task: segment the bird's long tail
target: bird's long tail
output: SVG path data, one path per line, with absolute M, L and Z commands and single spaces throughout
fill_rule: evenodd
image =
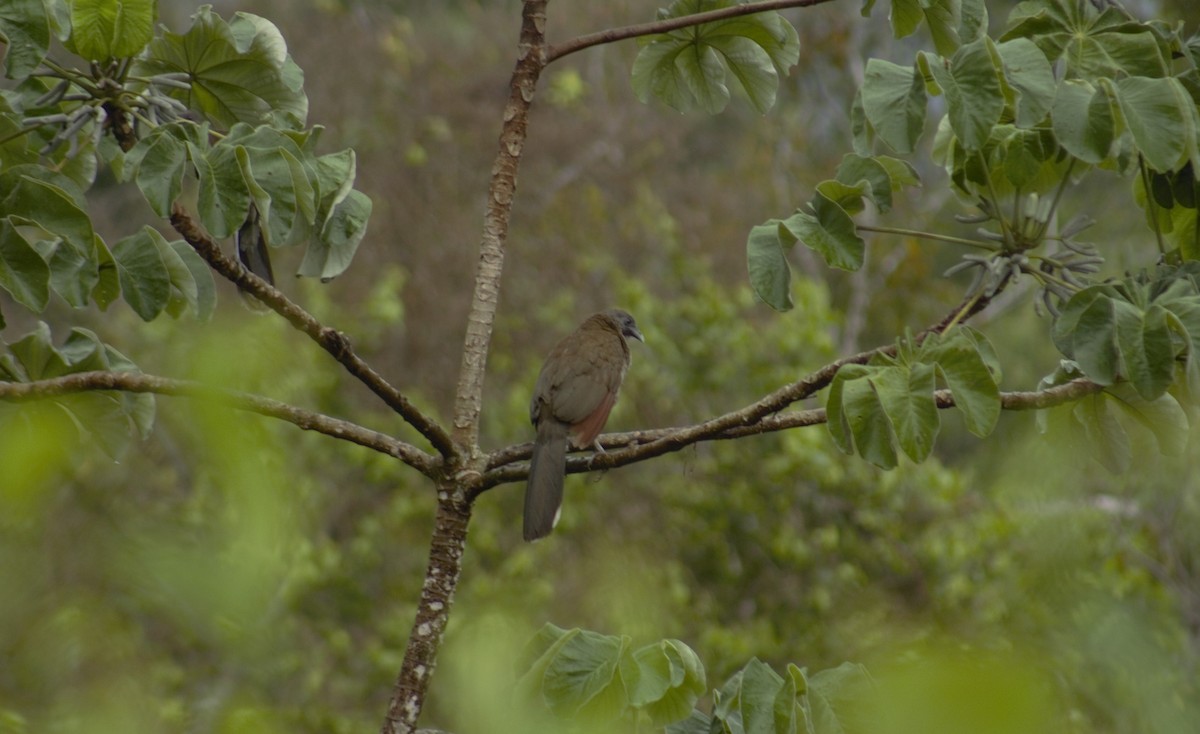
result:
M 536 439 L 531 461 L 529 477 L 525 496 L 523 533 L 525 541 L 532 541 L 546 536 L 551 532 L 558 520 L 562 502 L 566 454 L 567 425 L 551 418 L 545 418 L 538 423 Z

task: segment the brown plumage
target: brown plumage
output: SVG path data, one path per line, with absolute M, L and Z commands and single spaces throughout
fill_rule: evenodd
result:
M 583 448 L 594 444 L 616 402 L 619 390 L 630 363 L 630 354 L 627 337 L 644 341 L 633 317 L 622 309 L 611 309 L 591 316 L 574 332 L 561 340 L 548 356 L 539 375 L 530 406 L 530 418 L 537 431 L 524 504 L 524 537 L 528 542 L 548 535 L 556 524 L 562 501 L 568 433 L 576 447 Z

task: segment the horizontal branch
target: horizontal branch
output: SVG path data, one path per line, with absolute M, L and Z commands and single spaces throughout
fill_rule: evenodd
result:
M 307 335 L 336 359 L 352 375 L 358 379 L 425 437 L 442 456 L 449 456 L 456 451 L 447 431 L 412 404 L 410 400 L 375 371 L 355 353 L 347 337 L 335 329 L 323 326 L 315 317 L 293 302 L 272 285 L 250 272 L 235 260 L 225 255 L 217 244 L 205 233 L 180 204 L 174 203 L 170 220 L 175 229 L 217 273 L 235 284 L 287 320 L 293 327 Z
M 823 4 L 833 0 L 766 0 L 761 2 L 738 4 L 707 12 L 605 30 L 577 37 L 550 47 L 547 52 L 545 62 L 547 64 L 568 55 L 587 48 L 634 38 L 665 33 L 710 22 L 768 11 Z
M 428 476 L 434 476 L 438 462 L 434 457 L 404 442 L 350 422 L 292 406 L 272 399 L 241 392 L 209 386 L 197 382 L 167 378 L 129 371 L 91 371 L 31 382 L 0 382 L 0 400 L 14 402 L 37 400 L 74 393 L 111 390 L 138 393 L 148 393 L 211 400 L 224 406 L 289 422 L 304 430 L 309 430 L 353 443 L 395 457 Z
M 566 470 L 569 474 L 605 470 L 639 462 L 705 441 L 734 439 L 827 423 L 827 416 L 824 407 L 766 416 L 754 423 L 733 426 L 713 434 L 702 430 L 707 423 L 690 426 L 606 434 L 597 439 L 605 451 L 568 457 Z M 1102 391 L 1104 387 L 1087 379 L 1078 379 L 1039 391 L 1019 391 L 1000 393 L 1001 409 L 1013 411 L 1044 409 L 1071 402 Z M 489 457 L 489 469 L 481 478 L 473 494 L 477 495 L 499 484 L 524 480 L 528 475 L 528 464 L 515 462 L 527 460 L 532 452 L 532 442 L 502 449 Z M 950 390 L 937 390 L 934 394 L 935 405 L 940 409 L 948 409 L 957 405 Z

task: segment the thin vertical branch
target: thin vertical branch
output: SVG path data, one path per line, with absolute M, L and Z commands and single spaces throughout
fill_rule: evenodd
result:
M 510 95 L 505 106 L 498 153 L 493 166 L 487 201 L 472 303 L 469 311 L 453 419 L 453 438 L 458 445 L 469 452 L 468 463 L 474 463 L 479 459 L 477 445 L 485 369 L 497 305 L 508 229 L 519 163 L 527 133 L 527 119 L 538 79 L 545 64 L 545 25 L 547 0 L 526 0 L 523 8 L 518 61 L 510 83 Z
M 463 558 L 471 510 L 468 486 L 482 474 L 486 459 L 477 448 L 486 364 L 498 300 L 507 236 L 519 164 L 527 132 L 528 114 L 545 60 L 545 25 L 547 0 L 526 0 L 523 7 L 518 58 L 510 83 L 510 94 L 504 109 L 502 129 L 488 193 L 474 291 L 467 323 L 462 362 L 456 392 L 452 440 L 459 450 L 446 458 L 451 464 L 439 482 L 437 513 L 426 574 L 415 618 L 381 734 L 410 734 L 415 731 L 440 651 L 443 634 L 455 596 Z

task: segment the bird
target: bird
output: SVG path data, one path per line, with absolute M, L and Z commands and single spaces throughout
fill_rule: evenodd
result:
M 632 315 L 623 309 L 614 308 L 591 315 L 572 333 L 561 340 L 548 355 L 540 371 L 530 404 L 530 421 L 535 427 L 536 433 L 524 503 L 523 536 L 527 542 L 547 536 L 557 523 L 561 509 L 568 435 L 578 449 L 593 446 L 602 451 L 596 441 L 614 405 L 631 360 L 628 339 L 645 340 Z

